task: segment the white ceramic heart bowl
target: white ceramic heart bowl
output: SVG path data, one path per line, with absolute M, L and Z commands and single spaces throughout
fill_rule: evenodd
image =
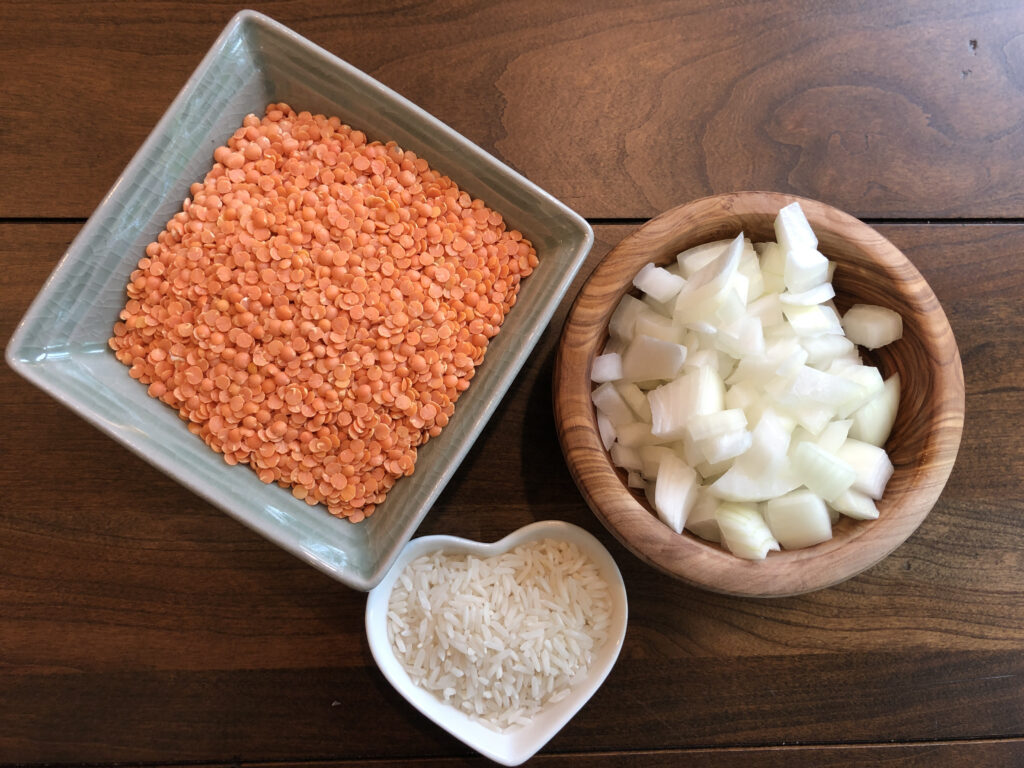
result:
M 582 528 L 560 521 L 544 521 L 527 525 L 491 545 L 456 537 L 440 535 L 417 538 L 407 544 L 386 577 L 369 593 L 366 610 L 366 628 L 370 649 L 382 673 L 401 695 L 423 714 L 446 731 L 484 756 L 502 765 L 515 766 L 525 762 L 546 744 L 584 705 L 603 683 L 618 658 L 624 639 L 627 622 L 627 597 L 621 574 L 611 555 L 597 539 Z M 530 724 L 500 732 L 491 729 L 414 684 L 394 654 L 387 633 L 387 610 L 392 588 L 407 565 L 420 556 L 440 550 L 453 554 L 472 554 L 482 557 L 496 556 L 519 545 L 548 538 L 571 542 L 592 559 L 609 588 L 612 601 L 612 617 L 608 640 L 598 651 L 585 679 L 575 687 L 569 696 L 545 708 Z

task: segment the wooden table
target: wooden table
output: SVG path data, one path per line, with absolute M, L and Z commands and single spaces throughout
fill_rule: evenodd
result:
M 561 458 L 550 408 L 553 354 L 570 295 L 475 448 L 419 531 L 493 540 L 534 519 L 566 519 L 599 535 L 620 564 L 632 603 L 626 645 L 605 686 L 534 761 L 537 765 L 840 766 L 1024 766 L 1024 361 L 1024 8 L 1018 0 L 883 2 L 667 2 L 339 3 L 282 0 L 254 5 L 409 97 L 576 209 L 593 223 L 598 241 L 572 292 L 609 249 L 644 220 L 666 208 L 707 194 L 747 188 L 787 191 L 827 201 L 874 224 L 915 262 L 942 302 L 960 345 L 967 385 L 967 419 L 959 460 L 943 496 L 921 528 L 888 559 L 848 583 L 808 596 L 766 602 L 698 592 L 646 568 L 606 533 L 584 504 Z M 410 708 L 385 682 L 370 658 L 362 626 L 365 598 L 300 562 L 180 487 L 3 367 L 0 378 L 0 763 L 317 764 L 444 766 L 487 763 Z M 4 342 L 66 247 L 231 16 L 242 7 L 233 2 L 7 2 L 0 5 L 0 260 L 0 340 Z

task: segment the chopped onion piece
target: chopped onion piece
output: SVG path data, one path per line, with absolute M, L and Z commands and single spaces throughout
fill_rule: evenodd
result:
M 726 248 L 721 251 L 715 258 L 708 262 L 697 271 L 688 276 L 682 292 L 691 297 L 695 297 L 701 289 L 708 289 L 707 296 L 723 291 L 729 284 L 738 267 L 742 255 L 744 244 L 742 233 L 729 242 Z
M 789 450 L 791 457 L 801 442 L 807 442 L 816 443 L 819 436 L 811 432 L 801 425 L 797 424 L 792 431 Z
M 775 385 L 772 390 L 778 402 L 788 405 L 798 405 L 802 402 L 809 401 L 827 406 L 835 412 L 843 405 L 863 395 L 863 388 L 857 383 L 843 376 L 829 374 L 805 365 L 802 365 L 780 385 Z
M 834 454 L 841 446 L 850 435 L 853 423 L 854 422 L 850 419 L 832 421 L 823 429 L 817 439 L 817 445 L 824 450 Z
M 719 300 L 713 314 L 715 320 L 719 327 L 732 323 L 744 317 L 746 310 L 746 302 L 737 289 L 731 286 L 724 291 Z M 741 277 L 737 272 L 737 277 Z
M 747 424 L 746 416 L 742 409 L 729 409 L 710 413 L 694 415 L 689 421 L 687 428 L 690 437 L 698 441 L 745 428 Z
M 853 415 L 852 425 L 849 432 L 849 436 L 877 446 L 884 446 L 895 422 L 900 398 L 900 378 L 898 373 L 885 380 L 882 391 L 858 409 Z
M 647 445 L 654 445 L 663 442 L 651 433 L 651 425 L 647 422 L 632 422 L 632 423 L 620 425 L 616 427 L 618 442 L 625 446 L 637 448 Z
M 765 292 L 760 297 L 749 304 L 747 308 L 748 316 L 759 318 L 763 327 L 769 327 L 781 324 L 784 320 L 780 295 L 774 292 Z
M 724 500 L 759 502 L 787 493 L 800 485 L 792 470 L 788 456 L 792 428 L 771 409 L 766 409 L 752 432 L 752 445 L 748 450 L 736 458 L 732 467 L 709 487 L 710 492 Z
M 623 374 L 622 367 L 622 357 L 618 353 L 614 353 L 603 354 L 594 358 L 591 370 L 591 380 L 596 383 L 601 383 L 621 379 Z
M 691 439 L 687 434 L 684 438 L 673 443 L 676 453 L 690 466 L 695 467 L 707 461 L 697 442 Z
M 636 335 L 622 355 L 622 378 L 628 381 L 666 380 L 674 378 L 681 370 L 687 354 L 686 347 L 644 335 Z
M 700 462 L 694 465 L 695 469 L 705 485 L 714 481 L 730 468 L 732 462 L 729 458 L 720 462 L 712 463 L 706 460 Z
M 660 518 L 677 533 L 682 533 L 689 512 L 696 502 L 698 483 L 695 471 L 675 455 L 666 455 L 660 463 L 655 484 L 655 508 Z
M 799 336 L 808 336 L 824 334 L 842 334 L 843 330 L 839 318 L 832 308 L 823 304 L 809 306 L 791 305 L 783 305 L 783 313 L 790 326 Z
M 836 455 L 853 468 L 857 475 L 852 488 L 877 500 L 882 497 L 884 489 L 894 470 L 893 466 L 886 453 L 882 448 L 851 438 L 845 442 Z
M 628 340 L 632 338 L 634 334 L 635 322 L 639 314 L 648 308 L 642 301 L 633 296 L 625 294 L 609 319 L 609 333 L 611 337 Z
M 650 405 L 646 395 L 636 384 L 631 382 L 620 381 L 614 383 L 615 389 L 633 412 L 637 418 L 645 422 L 650 423 L 652 419 Z
M 664 268 L 656 266 L 652 263 L 647 263 L 636 275 L 633 280 L 633 285 L 658 302 L 667 302 L 676 296 L 683 287 L 686 282 L 683 277 L 669 272 Z
M 720 504 L 719 500 L 702 488 L 698 488 L 696 501 L 687 518 L 685 526 L 687 530 L 703 539 L 717 543 L 721 541 L 721 534 L 715 515 Z
M 857 363 L 853 363 L 837 366 L 838 361 L 829 368 L 837 370 L 837 375 L 854 383 L 859 387 L 859 391 L 836 410 L 840 418 L 845 418 L 881 393 L 884 388 L 883 378 L 877 368 Z
M 867 495 L 851 489 L 836 497 L 830 503 L 831 507 L 842 514 L 855 519 L 864 520 L 878 519 L 879 513 L 874 501 Z
M 634 331 L 636 335 L 644 335 L 672 343 L 684 345 L 686 337 L 686 329 L 682 326 L 678 325 L 668 316 L 660 314 L 652 309 L 646 309 L 637 314 L 634 324 Z
M 676 258 L 682 276 L 688 279 L 720 255 L 730 245 L 730 238 L 699 245 L 678 254 Z
M 762 516 L 753 504 L 722 503 L 714 515 L 720 529 L 722 541 L 733 554 L 744 559 L 763 560 L 769 551 L 778 550 L 780 546 Z
M 798 203 L 793 203 L 781 209 L 775 221 L 775 230 L 779 246 L 785 255 L 785 260 L 783 276 L 786 288 L 791 292 L 803 292 L 827 281 L 829 261 L 817 249 L 817 238 Z
M 724 397 L 724 386 L 716 371 L 706 368 L 701 368 L 686 371 L 674 380 L 647 393 L 651 407 L 653 424 L 652 430 L 655 435 L 667 439 L 678 439 L 684 436 L 688 420 L 692 415 L 711 413 L 722 409 Z
M 712 465 L 707 473 L 701 472 L 705 477 L 713 473 L 717 474 L 717 469 L 719 465 L 746 452 L 752 446 L 752 433 L 744 429 L 738 429 L 699 440 L 698 445 L 707 462 Z M 722 467 L 723 472 L 729 467 Z
M 816 442 L 804 441 L 799 444 L 793 452 L 792 464 L 795 474 L 808 489 L 829 502 L 852 487 L 856 478 L 856 472 L 852 466 L 835 455 L 821 448 Z
M 715 307 L 715 303 L 729 286 L 730 282 L 738 267 L 743 248 L 743 236 L 739 234 L 718 257 L 703 267 L 690 277 L 677 296 L 673 316 L 676 321 L 683 324 L 705 322 Z
M 761 401 L 760 396 L 752 382 L 748 381 L 741 381 L 729 387 L 725 395 L 724 402 L 725 408 L 744 410 L 747 417 L 748 423 L 757 421 L 751 418 L 749 409 L 756 403 Z
M 751 316 L 741 316 L 736 320 L 723 326 L 716 337 L 716 348 L 736 359 L 742 359 L 747 356 L 761 354 L 765 348 L 764 334 L 760 318 Z
M 819 242 L 798 202 L 794 202 L 780 209 L 774 222 L 774 228 L 778 246 L 784 254 L 794 251 L 816 250 Z
M 808 335 L 799 337 L 799 342 L 807 353 L 806 363 L 814 367 L 819 367 L 838 358 L 851 358 L 857 355 L 854 344 L 843 335 L 833 334 L 821 334 L 812 336 Z
M 807 306 L 826 302 L 835 297 L 834 288 L 830 282 L 824 282 L 810 289 L 799 293 L 785 292 L 779 296 L 779 301 L 784 304 Z
M 791 416 L 794 421 L 813 435 L 819 435 L 836 413 L 829 406 L 810 402 L 806 402 L 800 405 L 779 411 Z
M 760 245 L 761 269 L 763 281 L 764 293 L 778 295 L 786 290 L 784 279 L 785 253 L 777 243 L 771 242 L 770 243 L 756 244 L 755 249 Z
M 749 239 L 745 239 L 743 252 L 736 272 L 747 279 L 747 288 L 745 301 L 748 305 L 764 294 L 764 281 L 757 253 Z
M 763 353 L 747 355 L 740 359 L 727 381 L 731 386 L 744 381 L 752 380 L 760 382 L 763 386 L 769 383 L 777 377 L 788 377 L 794 375 L 807 358 L 807 353 L 800 345 L 795 336 L 791 336 L 774 340 L 764 348 Z
M 828 260 L 819 251 L 812 249 L 787 250 L 784 277 L 784 283 L 788 293 L 804 293 L 819 286 L 828 280 Z
M 619 393 L 613 383 L 605 382 L 591 392 L 591 399 L 598 411 L 603 413 L 613 426 L 633 422 L 635 418 L 632 410 Z
M 902 318 L 898 313 L 890 309 L 879 306 L 858 304 L 851 307 L 843 317 L 842 324 L 848 338 L 854 343 L 869 349 L 875 349 L 893 342 L 902 337 Z
M 610 455 L 614 464 L 627 470 L 641 471 L 643 464 L 639 451 L 635 448 L 626 446 L 617 441 L 611 446 Z
M 691 355 L 689 353 L 683 367 L 696 369 L 704 367 L 712 368 L 718 372 L 720 362 L 719 355 L 717 351 L 713 349 L 699 349 Z
M 667 456 L 675 456 L 674 452 L 669 448 L 663 445 L 648 445 L 640 448 L 640 456 L 643 465 L 641 471 L 644 477 L 653 481 L 657 476 L 660 465 L 663 459 Z
M 797 490 L 766 502 L 763 508 L 763 516 L 772 534 L 784 549 L 796 549 L 815 545 L 832 538 L 831 522 L 827 508 L 822 498 L 807 490 Z

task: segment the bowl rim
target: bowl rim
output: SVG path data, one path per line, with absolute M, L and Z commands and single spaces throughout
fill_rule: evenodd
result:
M 560 520 L 543 520 L 526 525 L 491 543 L 443 534 L 414 538 L 406 544 L 389 573 L 368 594 L 365 613 L 365 628 L 371 653 L 384 678 L 418 711 L 450 734 L 486 757 L 503 765 L 516 766 L 528 760 L 559 732 L 587 703 L 602 685 L 614 666 L 622 649 L 628 623 L 628 599 L 624 582 L 614 558 L 595 536 L 579 526 Z M 438 700 L 432 693 L 414 684 L 392 651 L 386 628 L 389 599 L 394 586 L 406 566 L 419 556 L 440 550 L 488 557 L 508 551 L 515 546 L 547 538 L 558 539 L 574 543 L 594 561 L 608 585 L 613 604 L 613 615 L 606 644 L 601 647 L 585 680 L 574 688 L 570 696 L 545 708 L 531 725 L 502 732 L 492 730 L 453 707 Z
M 959 446 L 964 421 L 964 381 L 960 357 L 949 323 L 931 288 L 907 257 L 873 228 L 853 216 L 820 201 L 778 192 L 745 191 L 708 196 L 664 211 L 624 238 L 596 267 L 581 288 L 565 321 L 554 367 L 553 397 L 557 433 L 569 469 L 588 505 L 609 531 L 640 560 L 673 577 L 698 588 L 730 595 L 761 598 L 791 596 L 829 587 L 851 578 L 885 558 L 917 529 L 935 504 L 951 472 Z M 798 201 L 821 240 L 835 239 L 850 243 L 895 281 L 915 308 L 921 308 L 932 332 L 920 335 L 936 380 L 932 390 L 941 395 L 931 406 L 933 415 L 923 458 L 912 469 L 913 494 L 901 494 L 898 508 L 874 521 L 856 521 L 853 536 L 804 549 L 773 553 L 764 561 L 745 561 L 685 531 L 681 536 L 662 523 L 622 481 L 600 441 L 591 399 L 590 364 L 605 336 L 609 316 L 631 286 L 621 275 L 634 273 L 648 261 L 668 258 L 687 247 L 736 234 L 743 228 L 736 219 L 773 220 L 780 207 Z

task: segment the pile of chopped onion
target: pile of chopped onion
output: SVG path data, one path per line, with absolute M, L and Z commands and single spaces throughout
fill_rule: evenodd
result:
M 663 267 L 648 263 L 633 279 L 641 297 L 626 295 L 610 319 L 608 344 L 594 360 L 591 375 L 600 436 L 614 463 L 626 471 L 630 487 L 643 489 L 661 520 L 679 534 L 687 530 L 746 559 L 764 559 L 771 550 L 803 548 L 828 540 L 840 515 L 873 520 L 893 467 L 883 447 L 895 420 L 901 387 L 897 373 L 884 380 L 877 368 L 863 363 L 856 344 L 872 350 L 902 337 L 900 314 L 879 306 L 855 305 L 841 318 L 833 302 L 832 265 L 817 249 L 817 238 L 797 202 L 780 210 L 775 223 L 776 242 L 753 243 L 744 237 L 701 245 L 678 254 L 676 263 Z

